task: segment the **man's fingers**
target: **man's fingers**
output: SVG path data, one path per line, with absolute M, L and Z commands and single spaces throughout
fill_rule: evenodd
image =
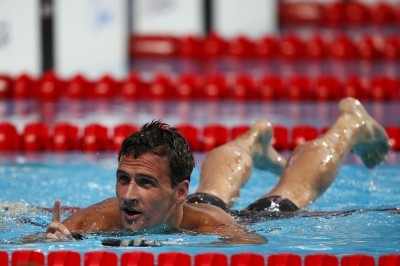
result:
M 55 199 L 53 210 L 52 222 L 58 222 L 59 224 L 61 217 L 61 204 L 59 199 L 57 199 L 56 201 Z
M 57 239 L 74 239 L 70 231 L 64 225 L 60 223 L 53 222 L 49 224 L 46 231 L 46 238 Z
M 61 232 L 62 234 L 66 236 L 71 235 L 71 233 L 63 224 L 55 222 L 51 222 L 48 226 L 46 232 L 49 233 Z

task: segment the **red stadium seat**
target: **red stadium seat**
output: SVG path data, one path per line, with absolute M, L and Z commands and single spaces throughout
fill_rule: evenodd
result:
M 126 252 L 121 255 L 121 266 L 154 266 L 154 256 L 152 253 L 148 252 L 135 251 L 133 252 Z
M 22 134 L 22 142 L 23 150 L 26 151 L 32 152 L 49 150 L 51 146 L 51 141 L 49 133 L 49 127 L 47 124 L 39 122 L 35 122 L 26 124 Z
M 49 266 L 80 266 L 81 264 L 81 256 L 79 252 L 73 251 L 63 250 L 59 250 L 61 251 L 53 251 L 48 254 L 47 259 L 48 263 L 46 264 Z
M 386 76 L 376 76 L 378 77 L 373 77 L 370 81 L 370 90 L 369 88 L 371 100 L 372 99 L 377 101 L 381 101 L 388 100 L 392 99 L 393 94 L 397 89 L 398 91 L 398 84 L 397 80 Z
M 372 36 L 366 35 L 361 37 L 359 41 L 355 42 L 357 43 L 358 53 L 360 58 L 364 60 L 375 60 L 380 58 L 381 54 L 378 48 L 374 37 Z
M 191 149 L 194 151 L 199 151 L 201 147 L 200 146 L 200 141 L 199 130 L 196 126 L 189 124 L 179 124 L 175 127 L 178 128 L 183 137 L 186 139 L 189 144 Z
M 242 253 L 234 254 L 231 256 L 230 263 L 231 266 L 263 266 L 265 265 L 264 256 L 260 254 L 252 253 L 248 252 L 250 253 Z
M 31 77 L 25 74 L 22 74 L 14 79 L 13 89 L 12 94 L 12 98 L 15 99 L 31 99 L 37 96 L 37 81 L 35 80 Z
M 240 73 L 236 74 L 235 79 L 231 87 L 230 88 L 230 92 L 228 96 L 230 98 L 237 100 L 252 100 L 259 99 L 258 94 L 259 91 L 257 89 L 253 79 L 251 76 L 243 73 Z
M 5 251 L 0 250 L 0 265 L 4 265 L 7 266 L 8 264 L 8 253 Z
M 19 151 L 21 145 L 20 141 L 20 137 L 15 126 L 12 124 L 8 122 L 4 122 L 0 123 L 0 151 Z
M 184 36 L 180 41 L 180 55 L 184 57 L 199 58 L 203 55 L 203 40 L 196 36 Z
M 340 264 L 342 266 L 373 266 L 375 265 L 375 261 L 373 256 L 361 254 L 355 254 L 351 255 L 345 255 L 341 257 Z
M 334 59 L 345 60 L 354 59 L 358 57 L 358 55 L 356 47 L 353 41 L 348 36 L 341 34 L 334 38 L 330 44 L 329 49 L 329 53 Z
M 338 266 L 339 264 L 339 260 L 335 255 L 325 254 L 312 254 L 310 255 L 306 255 L 304 259 L 304 266 Z
M 219 57 L 225 55 L 227 50 L 228 45 L 225 39 L 224 39 L 215 33 L 211 33 L 206 36 L 206 37 L 203 44 L 203 52 L 204 56 L 213 58 L 215 57 Z
M 346 3 L 345 10 L 346 17 L 347 23 L 350 26 L 363 26 L 371 22 L 371 16 L 369 8 L 364 4 L 359 1 L 352 1 L 354 2 L 350 2 Z
M 391 35 L 384 38 L 383 45 L 382 54 L 383 58 L 392 60 L 396 60 L 400 58 L 400 39 L 398 36 L 394 35 Z
M 289 79 L 289 82 L 285 92 L 286 92 L 284 98 L 290 100 L 294 101 L 303 100 L 309 100 L 313 98 L 313 91 L 310 79 L 306 76 L 302 76 L 298 75 L 300 76 L 294 76 Z
M 327 57 L 328 45 L 327 41 L 326 41 L 321 35 L 317 34 L 313 36 L 305 43 L 306 55 L 308 59 L 319 60 Z
M 55 73 L 52 71 L 50 71 L 45 73 L 39 81 L 38 84 L 38 94 L 37 96 L 39 100 L 48 101 L 53 101 L 58 100 L 61 94 L 61 93 L 64 89 L 64 82 L 57 77 Z
M 52 147 L 56 151 L 69 151 L 78 150 L 80 146 L 80 140 L 78 134 L 78 127 L 69 123 L 59 123 L 54 126 L 53 143 Z
M 381 255 L 378 260 L 378 266 L 400 266 L 400 254 L 384 254 L 386 255 Z
M 200 91 L 202 87 L 202 80 L 200 76 L 195 74 L 189 73 L 184 73 L 180 75 L 176 85 L 174 94 L 177 99 L 194 99 L 200 96 Z
M 130 58 L 149 58 L 166 57 L 177 56 L 179 53 L 179 42 L 177 38 L 172 36 L 151 35 L 141 36 L 136 34 L 131 37 L 130 43 Z
M 102 251 L 98 250 L 100 251 L 90 251 L 85 253 L 84 256 L 84 265 L 87 266 L 117 266 L 118 264 L 118 257 L 116 253 L 108 251 Z
M 109 75 L 105 75 L 99 79 L 97 82 L 95 82 L 89 95 L 90 98 L 95 99 L 104 99 L 102 100 L 112 99 L 119 90 L 120 85 L 114 78 Z
M 227 80 L 225 76 L 226 75 L 224 75 L 220 73 L 213 73 L 208 75 L 207 74 L 203 88 L 201 91 L 201 97 L 205 99 L 212 100 L 217 100 L 225 98 L 228 94 L 228 89 L 229 89 Z
M 220 146 L 224 144 L 228 141 L 228 129 L 224 125 L 218 124 L 208 124 L 210 125 L 206 125 L 203 129 L 202 150 L 202 151 L 206 152 L 211 150 L 216 147 Z
M 233 140 L 242 135 L 249 130 L 250 126 L 248 125 L 236 125 L 238 126 L 233 126 L 231 129 L 231 139 Z
M 361 100 L 364 99 L 368 99 L 369 97 L 367 89 L 367 84 L 365 80 L 362 80 L 358 77 L 353 75 L 348 77 L 345 81 L 343 85 L 343 97 L 353 97 Z
M 264 36 L 259 40 L 255 43 L 255 47 L 256 53 L 259 56 L 263 58 L 273 58 L 277 57 L 278 54 L 279 56 L 279 43 L 276 37 L 272 36 Z
M 242 57 L 246 58 L 255 56 L 255 46 L 253 42 L 251 40 L 244 36 L 239 36 L 235 38 L 228 44 L 228 55 L 233 56 Z
M 158 254 L 158 266 L 191 266 L 191 256 L 188 254 L 180 252 L 167 252 L 163 253 Z
M 318 136 L 318 130 L 316 127 L 305 125 L 301 125 L 293 127 L 292 132 L 292 137 L 291 148 L 293 149 L 302 144 L 308 141 L 315 140 Z
M 146 88 L 147 90 L 146 85 L 141 79 L 137 73 L 133 72 L 131 72 L 127 77 L 121 84 L 121 90 L 118 94 L 119 97 L 125 100 L 134 100 L 138 99 L 143 98 Z
M 294 34 L 286 34 L 288 35 L 284 35 L 281 39 L 280 46 L 280 55 L 285 59 L 300 59 L 305 57 L 305 44 L 303 40 L 298 36 Z
M 42 253 L 37 251 L 31 250 L 17 250 L 13 252 L 11 256 L 11 265 L 13 266 L 26 265 L 30 265 L 41 266 L 45 265 L 45 255 Z
M 301 266 L 301 256 L 299 255 L 287 253 L 282 253 L 280 254 L 273 254 L 268 256 L 267 263 L 268 266 Z
M 194 266 L 228 266 L 228 259 L 227 255 L 220 253 L 216 253 L 208 252 L 210 253 L 197 254 L 195 255 L 194 262 Z
M 65 97 L 69 99 L 76 99 L 78 100 L 85 99 L 93 89 L 93 83 L 88 81 L 85 77 L 79 74 L 78 74 L 68 81 L 66 85 Z
M 392 149 L 396 151 L 400 150 L 400 127 L 396 126 L 390 126 L 385 128 L 388 135 L 389 141 L 390 144 Z
M 108 149 L 109 145 L 108 130 L 106 127 L 99 124 L 89 124 L 91 125 L 87 125 L 84 129 L 82 146 L 84 151 L 93 152 L 100 151 L 104 151 Z
M 262 77 L 261 78 L 259 86 L 259 91 L 260 99 L 267 101 L 273 100 L 280 99 L 286 96 L 285 87 L 282 79 L 280 76 L 270 75 L 266 75 Z
M 0 77 L 0 100 L 7 99 L 9 99 L 11 96 L 13 89 L 13 81 L 11 77 L 7 75 L 1 74 Z
M 323 20 L 324 13 L 323 11 L 323 7 L 321 4 L 309 1 L 294 2 L 290 2 L 280 1 L 279 15 L 280 21 L 283 24 L 296 25 L 300 24 L 301 25 L 320 25 Z
M 150 83 L 148 87 L 148 91 L 147 96 L 151 99 L 160 99 L 158 100 L 166 99 L 170 98 L 173 94 L 173 83 L 170 76 L 164 74 L 158 73 Z
M 390 26 L 390 24 L 394 23 L 395 19 L 395 15 L 393 7 L 388 3 L 383 2 L 379 2 L 371 7 L 370 10 L 370 14 L 372 23 L 377 26 Z
M 395 16 L 394 26 L 396 26 L 400 24 L 400 6 L 396 5 L 392 6 Z
M 325 23 L 327 26 L 334 27 L 340 27 L 346 24 L 347 22 L 345 12 L 345 7 L 346 7 L 345 3 L 340 2 L 336 1 L 334 1 L 327 4 L 325 5 L 324 12 Z
M 336 77 L 332 76 L 318 76 L 315 81 L 314 91 L 313 95 L 315 95 L 315 99 L 318 101 L 326 101 L 340 99 L 342 95 L 343 90 L 343 86 L 342 85 Z
M 115 151 L 119 151 L 121 147 L 123 141 L 131 134 L 138 131 L 139 127 L 137 125 L 131 124 L 120 124 L 116 126 L 115 125 L 113 139 L 112 144 L 114 152 Z
M 274 135 L 272 140 L 271 143 L 275 149 L 280 150 L 284 150 L 289 149 L 289 131 L 286 127 L 278 125 L 274 125 L 273 127 L 274 131 Z

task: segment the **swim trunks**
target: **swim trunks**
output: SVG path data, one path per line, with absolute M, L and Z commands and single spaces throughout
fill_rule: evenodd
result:
M 300 209 L 291 201 L 280 196 L 269 196 L 271 197 L 262 198 L 258 200 L 251 204 L 242 211 L 247 212 L 272 212 L 270 213 L 277 212 L 295 212 Z M 190 195 L 189 195 L 186 201 L 188 203 L 204 203 L 213 205 L 219 207 L 224 210 L 228 211 L 226 204 L 221 199 L 216 196 L 206 193 L 195 193 Z
M 258 211 L 277 212 L 294 212 L 299 210 L 299 208 L 291 201 L 280 196 L 269 196 L 271 197 L 262 198 L 249 205 L 249 206 L 244 209 L 246 211 Z
M 206 193 L 195 193 L 190 195 L 189 195 L 186 200 L 187 203 L 201 203 L 210 204 L 219 207 L 224 210 L 226 210 L 228 209 L 225 202 L 224 202 L 219 198 L 213 195 Z

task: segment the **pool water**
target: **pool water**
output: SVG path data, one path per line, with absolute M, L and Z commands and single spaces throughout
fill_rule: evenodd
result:
M 132 237 L 141 237 L 161 241 L 163 245 L 159 247 L 125 248 L 106 248 L 120 254 L 128 250 L 145 250 L 156 254 L 168 251 L 180 251 L 192 254 L 217 251 L 227 254 L 250 251 L 265 254 L 291 252 L 302 255 L 324 252 L 339 255 L 359 253 L 374 255 L 400 252 L 400 210 L 395 208 L 400 207 L 400 154 L 392 152 L 385 163 L 372 171 L 365 168 L 352 153 L 346 161 L 335 182 L 319 200 L 309 206 L 310 211 L 339 213 L 322 213 L 318 215 L 299 215 L 290 218 L 260 221 L 246 225 L 248 230 L 265 236 L 269 242 L 261 245 L 233 245 L 216 247 L 209 244 L 219 237 L 206 235 L 193 236 L 185 234 L 137 235 Z M 51 212 L 34 210 L 28 206 L 52 207 L 55 199 L 60 198 L 63 206 L 84 207 L 114 195 L 115 172 L 117 165 L 116 153 L 43 153 L 10 154 L 0 153 L 0 250 L 35 249 L 44 252 L 66 249 L 82 252 L 103 249 L 101 240 L 110 236 L 88 235 L 83 241 L 69 242 L 52 242 L 21 244 L 24 236 L 44 232 L 46 226 L 51 220 Z M 168 124 L 191 123 L 199 127 L 213 123 L 222 123 L 227 126 L 250 124 L 257 119 L 266 118 L 273 124 L 279 124 L 291 128 L 296 125 L 307 124 L 322 128 L 331 124 L 338 115 L 337 102 L 236 102 L 224 101 L 212 102 L 161 101 L 141 102 L 99 101 L 42 103 L 26 101 L 7 101 L 0 104 L 0 121 L 11 121 L 21 133 L 27 123 L 41 121 L 51 125 L 63 121 L 73 123 L 81 128 L 90 123 L 100 123 L 111 128 L 119 123 L 133 123 L 140 124 L 159 118 Z M 274 175 L 255 169 L 250 180 L 242 190 L 240 199 L 235 202 L 233 209 L 241 209 L 269 190 L 278 181 Z M 365 102 L 365 107 L 384 127 L 400 124 L 398 116 L 400 105 L 395 102 Z M 194 192 L 199 180 L 199 166 L 205 155 L 196 152 L 197 167 L 192 176 L 190 191 Z M 4 210 L 4 204 L 13 205 L 12 209 Z M 358 210 L 351 213 L 340 213 L 347 210 Z M 14 211 L 15 205 L 22 206 L 18 211 Z M 69 214 L 64 212 L 63 219 Z
M 319 200 L 309 206 L 309 210 L 322 212 L 358 210 L 352 213 L 323 213 L 319 215 L 300 215 L 289 218 L 260 221 L 256 223 L 245 224 L 248 229 L 266 237 L 269 243 L 260 245 L 248 245 L 240 246 L 234 245 L 217 247 L 218 251 L 227 254 L 250 251 L 265 254 L 291 252 L 303 255 L 323 252 L 338 255 L 361 253 L 375 255 L 400 252 L 400 209 L 391 209 L 400 207 L 400 166 L 397 153 L 392 153 L 384 164 L 373 170 L 368 170 L 351 154 L 339 174 L 336 181 Z M 116 153 L 87 154 L 73 153 L 64 154 L 42 153 L 34 156 L 9 154 L 2 154 L 0 168 L 0 203 L 10 202 L 14 205 L 52 207 L 54 199 L 60 198 L 63 206 L 73 206 L 84 207 L 114 195 L 115 170 L 117 165 Z M 15 212 L 1 208 L 0 213 L 0 249 L 11 252 L 20 249 L 35 249 L 44 252 L 63 249 L 76 250 L 80 252 L 103 249 L 101 240 L 110 236 L 98 235 L 88 235 L 83 241 L 69 242 L 53 242 L 21 244 L 23 236 L 45 231 L 45 227 L 51 220 L 51 213 L 44 211 L 36 211 L 29 208 Z M 144 250 L 156 254 L 168 251 L 180 251 L 192 254 L 215 251 L 216 247 L 209 244 L 218 240 L 217 236 L 177 234 L 146 234 L 131 236 L 137 239 L 141 237 L 161 241 L 163 245 L 159 247 L 106 248 L 122 254 L 128 250 Z M 277 182 L 277 177 L 269 173 L 255 169 L 249 182 L 243 187 L 240 198 L 235 203 L 233 209 L 241 209 L 267 191 Z M 199 165 L 205 154 L 196 154 L 197 166 L 192 176 L 190 191 L 193 192 L 199 181 Z M 64 219 L 69 213 L 64 213 Z

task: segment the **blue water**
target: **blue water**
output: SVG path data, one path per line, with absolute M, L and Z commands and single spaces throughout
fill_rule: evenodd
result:
M 264 254 L 291 252 L 302 255 L 321 252 L 339 255 L 359 253 L 377 255 L 400 252 L 400 211 L 375 211 L 379 209 L 400 207 L 400 154 L 392 153 L 384 164 L 372 171 L 361 165 L 356 157 L 351 154 L 341 170 L 336 181 L 319 200 L 309 206 L 309 210 L 318 212 L 359 210 L 348 215 L 297 216 L 285 219 L 269 220 L 248 225 L 249 230 L 265 236 L 269 242 L 263 245 L 225 246 L 211 246 L 208 244 L 218 240 L 216 236 L 193 236 L 182 234 L 154 235 L 142 235 L 138 236 L 162 241 L 164 246 L 147 248 L 106 248 L 121 253 L 130 250 L 146 250 L 156 254 L 167 251 L 182 251 L 191 254 L 214 251 L 230 254 L 248 251 Z M 35 249 L 46 253 L 53 250 L 70 249 L 82 252 L 104 248 L 100 242 L 105 236 L 88 235 L 83 241 L 71 242 L 21 244 L 22 237 L 44 231 L 51 218 L 51 213 L 25 208 L 31 206 L 52 207 L 54 200 L 60 198 L 64 206 L 84 207 L 114 195 L 115 170 L 117 165 L 116 154 L 104 153 L 95 154 L 69 153 L 60 154 L 44 153 L 8 154 L 0 153 L 0 205 L 6 202 L 24 206 L 25 210 L 14 212 L 0 210 L 0 249 L 10 252 L 20 249 Z M 89 123 L 101 123 L 111 129 L 119 123 L 132 123 L 141 124 L 156 118 L 173 125 L 180 123 L 192 123 L 199 127 L 212 123 L 222 123 L 227 126 L 250 124 L 257 119 L 266 118 L 273 124 L 281 124 L 289 128 L 301 124 L 310 124 L 320 128 L 330 125 L 338 115 L 337 102 L 320 103 L 292 102 L 237 102 L 233 101 L 203 102 L 165 102 L 153 101 L 147 102 L 99 101 L 43 103 L 24 101 L 0 102 L 0 121 L 11 121 L 20 132 L 27 123 L 41 121 L 52 125 L 58 122 L 67 121 L 82 128 Z M 271 174 L 255 169 L 251 178 L 241 192 L 241 198 L 235 202 L 233 209 L 241 209 L 267 191 L 277 182 L 277 178 Z M 399 125 L 400 104 L 393 102 L 364 102 L 367 111 L 385 126 Z M 193 173 L 190 191 L 194 191 L 199 179 L 199 167 Z M 196 160 L 200 163 L 204 155 L 196 153 Z M 27 219 L 37 225 L 26 223 Z
M 182 234 L 141 235 L 137 236 L 161 241 L 164 246 L 141 248 L 106 248 L 121 253 L 130 250 L 145 250 L 156 254 L 167 251 L 181 251 L 193 254 L 204 252 L 219 251 L 228 254 L 248 251 L 269 254 L 281 252 L 291 252 L 302 255 L 322 252 L 339 255 L 361 253 L 376 255 L 400 252 L 400 211 L 377 211 L 377 209 L 400 207 L 400 167 L 398 154 L 392 153 L 386 163 L 371 171 L 359 163 L 355 157 L 350 156 L 340 172 L 335 183 L 327 190 L 325 194 L 309 207 L 309 211 L 336 211 L 359 210 L 349 215 L 296 216 L 291 218 L 265 221 L 247 225 L 248 230 L 253 231 L 265 236 L 269 242 L 263 245 L 225 246 L 212 247 L 208 244 L 219 239 L 215 236 L 193 236 Z M 64 206 L 75 206 L 84 207 L 114 195 L 115 170 L 117 165 L 116 155 L 108 153 L 94 154 L 57 154 L 46 153 L 33 155 L 0 155 L 0 203 L 9 202 L 30 206 L 52 207 L 55 198 L 60 198 Z M 0 210 L 0 249 L 10 251 L 29 248 L 45 252 L 62 249 L 70 249 L 82 252 L 104 248 L 100 241 L 107 236 L 89 235 L 85 240 L 74 242 L 56 242 L 25 244 L 20 243 L 22 236 L 43 232 L 46 225 L 51 219 L 51 213 L 33 210 L 14 212 Z M 234 209 L 241 209 L 267 191 L 277 182 L 277 178 L 272 174 L 255 169 L 250 180 L 242 190 L 240 199 L 235 202 Z M 193 192 L 198 183 L 199 175 L 199 166 L 193 173 L 190 191 Z M 203 154 L 196 154 L 196 159 L 200 164 Z M 22 222 L 25 220 L 34 221 L 37 225 Z

